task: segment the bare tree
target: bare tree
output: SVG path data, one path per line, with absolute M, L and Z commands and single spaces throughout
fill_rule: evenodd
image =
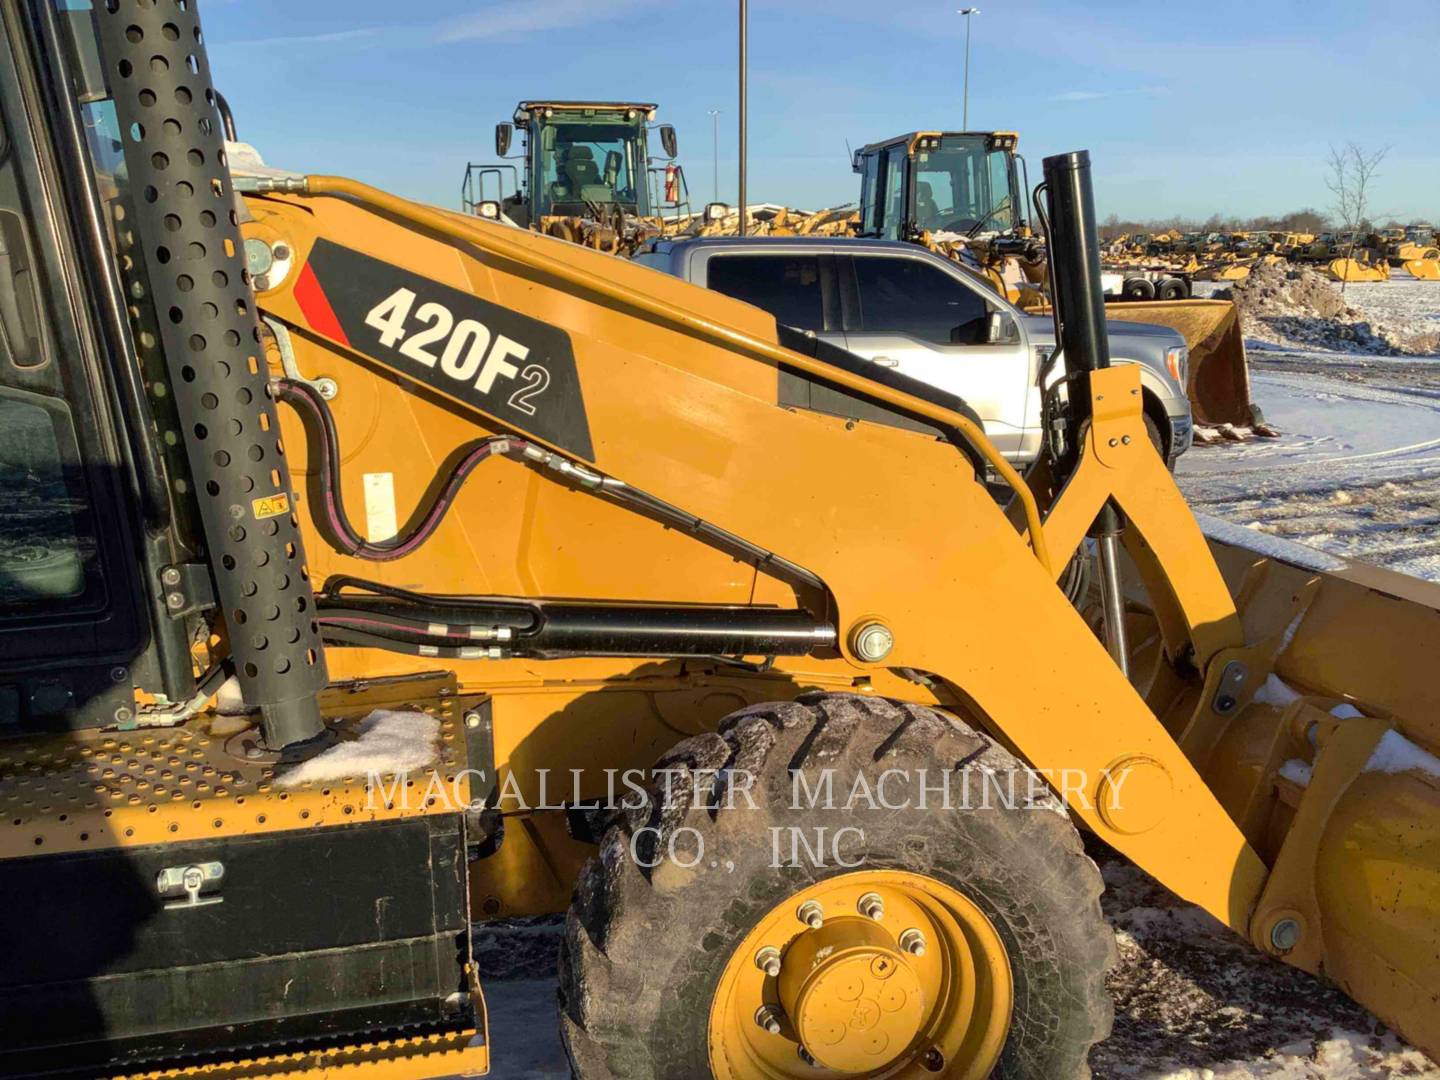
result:
M 1326 184 L 1335 198 L 1334 211 L 1344 230 L 1351 233 L 1345 257 L 1351 259 L 1360 231 L 1366 222 L 1370 183 L 1375 178 L 1379 166 L 1388 152 L 1388 146 L 1369 153 L 1352 141 L 1341 149 L 1331 146 Z M 1346 283 L 1342 280 L 1342 294 Z

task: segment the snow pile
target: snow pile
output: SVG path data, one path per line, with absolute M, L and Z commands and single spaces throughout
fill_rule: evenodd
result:
M 280 776 L 277 781 L 281 786 L 292 787 L 311 782 L 336 781 L 376 774 L 396 774 L 427 768 L 439 757 L 440 723 L 437 718 L 422 712 L 396 712 L 376 709 L 356 726 L 357 737 L 339 742 Z
M 1213 294 L 1216 298 L 1233 300 L 1239 310 L 1246 338 L 1262 343 L 1381 355 L 1429 355 L 1440 351 L 1440 332 L 1420 318 L 1396 317 L 1394 321 L 1382 324 L 1348 303 L 1337 284 L 1310 267 L 1282 264 L 1257 265 L 1247 278 Z

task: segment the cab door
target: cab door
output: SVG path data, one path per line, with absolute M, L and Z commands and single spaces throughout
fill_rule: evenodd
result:
M 846 348 L 859 356 L 961 397 L 981 416 L 987 436 L 1008 459 L 1024 460 L 1034 456 L 1034 438 L 1026 439 L 1027 413 L 1035 408 L 1035 359 L 1018 314 L 982 285 L 965 280 L 962 272 L 917 251 L 916 255 L 894 252 L 837 256 Z

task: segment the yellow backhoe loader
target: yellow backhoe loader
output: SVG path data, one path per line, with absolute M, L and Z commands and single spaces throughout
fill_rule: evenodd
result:
M 1433 658 L 1440 647 L 1440 589 L 1392 573 L 1203 533 L 1145 434 L 1136 368 L 1108 366 L 1088 160 L 1083 152 L 1046 159 L 1045 188 L 1064 373 L 1047 402 L 1052 437 L 1041 465 L 1022 478 L 995 449 L 964 402 L 783 327 L 762 311 L 598 252 L 319 174 L 231 172 L 194 0 L 3 1 L 0 94 L 8 150 L 0 166 L 7 262 L 0 313 L 0 902 L 0 1072 L 11 1075 L 443 1077 L 484 1073 L 493 1057 L 470 926 L 499 915 L 566 911 L 558 1018 L 578 1078 L 1079 1077 L 1112 1018 L 1104 980 L 1115 950 L 1077 829 L 1086 829 L 1269 954 L 1335 982 L 1424 1049 L 1440 1050 L 1435 885 L 1440 866 L 1440 768 Z M 1064 587 L 1090 538 L 1101 570 L 1092 600 Z
M 854 153 L 852 167 L 862 178 L 858 235 L 916 241 L 965 265 L 996 289 L 1031 311 L 1043 311 L 1050 301 L 1043 245 L 1031 230 L 1025 160 L 1017 153 L 1018 135 L 1013 132 L 912 132 L 866 145 Z M 1189 392 L 1197 424 L 1248 428 L 1260 422 L 1252 402 L 1243 339 L 1235 306 L 1226 301 L 1190 304 L 1175 301 L 1190 294 L 1184 277 L 1170 271 L 1141 274 L 1122 259 L 1116 269 L 1144 291 L 1136 296 L 1122 287 L 1105 311 L 1108 318 L 1170 326 L 1185 335 L 1190 354 Z M 1170 238 L 1151 237 L 1150 247 Z

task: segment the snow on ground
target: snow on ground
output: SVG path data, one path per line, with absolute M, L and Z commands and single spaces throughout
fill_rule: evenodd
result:
M 1440 1078 L 1440 1070 L 1418 1051 L 1410 1048 L 1341 992 L 1265 956 L 1200 909 L 1179 900 L 1131 864 L 1092 841 L 1089 848 L 1101 866 L 1107 887 L 1101 903 L 1117 934 L 1120 962 L 1108 981 L 1116 1006 L 1115 1031 L 1090 1056 L 1096 1080 L 1367 1080 L 1394 1077 Z

